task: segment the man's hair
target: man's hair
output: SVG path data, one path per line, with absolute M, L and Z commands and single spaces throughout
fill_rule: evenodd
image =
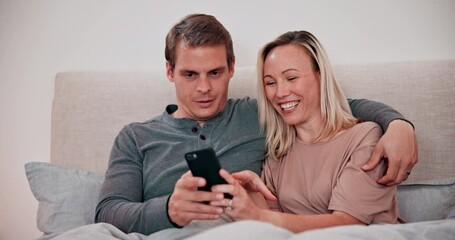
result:
M 210 15 L 200 14 L 190 14 L 172 27 L 166 37 L 165 56 L 171 67 L 174 69 L 176 56 L 176 47 L 181 40 L 186 45 L 191 47 L 224 45 L 226 50 L 228 67 L 230 67 L 235 57 L 234 53 L 232 40 L 230 34 L 220 22 L 214 17 Z
M 274 159 L 279 159 L 287 154 L 295 141 L 296 135 L 294 127 L 286 124 L 281 116 L 275 110 L 271 102 L 267 100 L 265 93 L 263 77 L 264 71 L 263 65 L 269 53 L 277 47 L 287 45 L 293 45 L 301 47 L 312 59 L 313 70 L 318 72 L 320 76 L 320 113 L 325 122 L 323 130 L 320 132 L 315 142 L 324 141 L 332 137 L 341 130 L 351 127 L 359 121 L 353 117 L 347 100 L 342 90 L 333 73 L 329 59 L 323 46 L 312 34 L 306 31 L 292 31 L 283 34 L 263 47 L 258 56 L 257 74 L 259 119 L 262 129 L 266 133 L 267 155 Z

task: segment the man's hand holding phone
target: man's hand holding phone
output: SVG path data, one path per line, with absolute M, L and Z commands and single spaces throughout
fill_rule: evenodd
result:
M 193 220 L 209 220 L 218 219 L 223 212 L 223 208 L 221 207 L 212 206 L 202 203 L 212 201 L 224 199 L 224 194 L 198 190 L 200 188 L 206 186 L 206 180 L 201 177 L 194 177 L 190 171 L 188 171 L 178 180 L 174 188 L 174 191 L 170 197 L 168 203 L 168 212 L 170 220 L 175 224 L 179 226 L 185 226 Z
M 169 199 L 168 206 L 168 213 L 171 221 L 180 226 L 184 226 L 193 220 L 205 220 L 218 219 L 223 212 L 223 208 L 207 205 L 211 201 L 221 200 L 226 197 L 231 198 L 230 194 L 215 193 L 211 191 L 212 186 L 219 184 L 226 184 L 226 182 L 219 174 L 221 167 L 213 148 L 207 148 L 185 153 L 184 157 L 191 171 L 186 173 L 177 181 L 172 194 Z

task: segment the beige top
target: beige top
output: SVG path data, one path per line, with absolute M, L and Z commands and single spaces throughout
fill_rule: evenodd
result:
M 382 176 L 386 168 L 385 160 L 373 171 L 365 172 L 361 168 L 368 160 L 372 153 L 374 146 L 382 135 L 382 131 L 376 123 L 370 122 L 358 124 L 327 142 L 315 144 L 306 144 L 297 140 L 288 154 L 279 161 L 273 160 L 266 160 L 262 177 L 267 186 L 278 197 L 278 208 L 284 212 L 296 214 L 328 214 L 335 210 L 347 213 L 366 224 L 375 223 L 397 223 L 398 211 L 396 197 L 396 187 L 389 187 L 375 183 L 377 179 Z

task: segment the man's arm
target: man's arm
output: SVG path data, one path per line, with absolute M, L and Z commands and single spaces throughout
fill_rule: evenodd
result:
M 364 121 L 373 121 L 377 123 L 381 126 L 385 133 L 378 142 L 369 161 L 364 165 L 363 170 L 368 171 L 376 167 L 380 160 L 387 157 L 388 163 L 388 168 L 385 176 L 378 179 L 378 183 L 386 185 L 396 185 L 407 179 L 413 167 L 417 162 L 418 159 L 417 144 L 412 123 L 405 119 L 399 112 L 388 106 L 382 103 L 377 102 L 364 99 L 349 99 L 351 110 L 354 116 Z
M 125 127 L 117 137 L 113 146 L 111 153 L 108 167 L 103 185 L 99 197 L 99 202 L 96 208 L 95 222 L 106 222 L 112 224 L 124 232 L 139 232 L 145 234 L 149 234 L 167 228 L 172 228 L 173 226 L 168 219 L 166 207 L 168 196 L 163 196 L 151 199 L 144 202 L 143 196 L 142 171 L 142 159 L 136 146 L 133 132 L 131 128 Z
M 363 121 L 370 121 L 378 123 L 380 125 L 384 132 L 386 132 L 390 123 L 394 120 L 402 120 L 407 122 L 413 127 L 412 123 L 405 119 L 403 115 L 394 109 L 387 105 L 382 103 L 370 100 L 364 99 L 348 99 L 349 104 L 352 112 L 355 117 L 360 119 Z

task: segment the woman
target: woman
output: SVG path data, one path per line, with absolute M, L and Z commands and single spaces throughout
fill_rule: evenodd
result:
M 339 225 L 382 223 L 397 223 L 398 213 L 396 198 L 396 188 L 377 184 L 376 179 L 384 173 L 385 163 L 370 172 L 365 172 L 361 168 L 370 157 L 374 147 L 382 134 L 381 128 L 374 122 L 360 122 L 352 116 L 347 100 L 334 77 L 330 63 L 323 47 L 311 33 L 304 31 L 286 33 L 264 46 L 258 58 L 258 103 L 260 111 L 260 121 L 266 132 L 267 138 L 267 159 L 263 168 L 262 180 L 268 188 L 277 198 L 276 202 L 269 201 L 268 206 L 260 203 L 257 197 L 253 198 L 247 193 L 264 188 L 264 185 L 254 173 L 246 171 L 229 175 L 224 169 L 220 173 L 230 185 L 217 185 L 211 190 L 233 195 L 232 200 L 213 201 L 212 205 L 227 206 L 226 213 L 236 220 L 251 219 L 269 222 L 296 232 Z

